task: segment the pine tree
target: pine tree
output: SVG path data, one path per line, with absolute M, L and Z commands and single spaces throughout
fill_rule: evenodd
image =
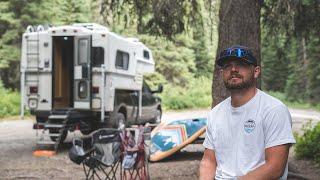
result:
M 289 67 L 290 60 L 285 50 L 289 48 L 288 43 L 286 39 L 280 35 L 276 38 L 268 36 L 264 31 L 262 38 L 262 69 L 263 73 L 262 74 L 262 86 L 264 90 L 279 91 L 284 92 L 289 71 Z
M 289 65 L 289 73 L 288 78 L 286 83 L 285 92 L 286 98 L 290 101 L 302 101 L 307 99 L 306 84 L 307 81 L 306 70 L 303 59 L 301 43 L 297 39 L 293 38 L 292 38 L 290 42 L 290 49 L 287 49 L 287 53 L 290 58 L 291 61 Z
M 206 22 L 207 20 L 205 10 L 204 2 L 203 0 L 199 0 L 199 1 L 193 3 L 193 8 L 196 8 L 195 14 L 191 16 L 191 24 L 193 24 L 193 34 L 194 44 L 192 48 L 194 49 L 195 55 L 195 62 L 196 70 L 195 74 L 197 77 L 202 76 L 206 76 L 208 77 L 212 75 L 213 69 L 212 70 L 213 64 L 213 57 L 212 53 L 210 53 L 208 49 L 209 49 L 209 30 L 206 29 Z
M 19 85 L 19 78 L 20 50 L 21 38 L 22 34 L 27 26 L 31 24 L 38 24 L 41 22 L 45 21 L 46 17 L 44 11 L 43 12 L 42 0 L 27 1 L 27 0 L 22 1 L 20 0 L 5 0 L 0 2 L 0 53 L 0 76 L 6 88 L 18 89 Z
M 91 14 L 90 5 L 87 0 L 59 0 L 55 3 L 57 3 L 60 9 L 60 14 L 59 12 L 57 21 L 60 22 L 65 25 L 76 23 L 86 22 L 90 22 L 91 18 Z
M 308 77 L 308 97 L 309 101 L 313 104 L 316 104 L 320 102 L 320 73 L 319 75 L 320 70 L 320 66 L 319 62 L 320 56 L 320 40 L 319 36 L 314 36 L 310 39 L 309 48 L 309 64 L 307 73 Z

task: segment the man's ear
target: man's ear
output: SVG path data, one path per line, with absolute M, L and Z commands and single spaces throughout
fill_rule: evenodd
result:
M 258 78 L 261 72 L 261 67 L 260 66 L 256 66 L 254 69 L 254 78 Z

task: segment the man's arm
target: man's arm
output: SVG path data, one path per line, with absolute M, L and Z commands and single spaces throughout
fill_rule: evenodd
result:
M 287 162 L 289 151 L 290 144 L 285 144 L 284 145 L 280 145 L 268 148 L 265 151 L 266 163 L 261 166 L 245 175 L 239 178 L 241 180 L 252 180 L 250 179 L 257 180 L 267 180 L 278 179 L 283 175 Z
M 217 164 L 216 161 L 215 152 L 213 150 L 209 149 L 206 148 L 204 152 L 203 158 L 202 159 L 200 163 L 200 167 L 199 172 L 200 170 L 200 175 L 199 179 L 202 180 L 213 180 L 215 176 L 216 168 Z

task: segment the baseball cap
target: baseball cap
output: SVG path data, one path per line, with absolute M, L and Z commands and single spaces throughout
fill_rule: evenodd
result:
M 220 52 L 219 56 L 216 62 L 219 66 L 223 66 L 224 63 L 228 60 L 233 59 L 242 60 L 246 62 L 255 66 L 257 66 L 257 61 L 250 49 L 247 47 L 238 45 L 234 45 Z

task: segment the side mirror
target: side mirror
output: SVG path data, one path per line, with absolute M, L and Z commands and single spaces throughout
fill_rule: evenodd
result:
M 160 84 L 159 83 L 158 88 L 159 89 L 151 91 L 151 93 L 161 93 L 163 90 L 163 86 L 164 85 Z
M 163 85 L 161 84 L 158 85 L 158 90 L 157 91 L 158 93 L 162 93 L 163 91 Z

